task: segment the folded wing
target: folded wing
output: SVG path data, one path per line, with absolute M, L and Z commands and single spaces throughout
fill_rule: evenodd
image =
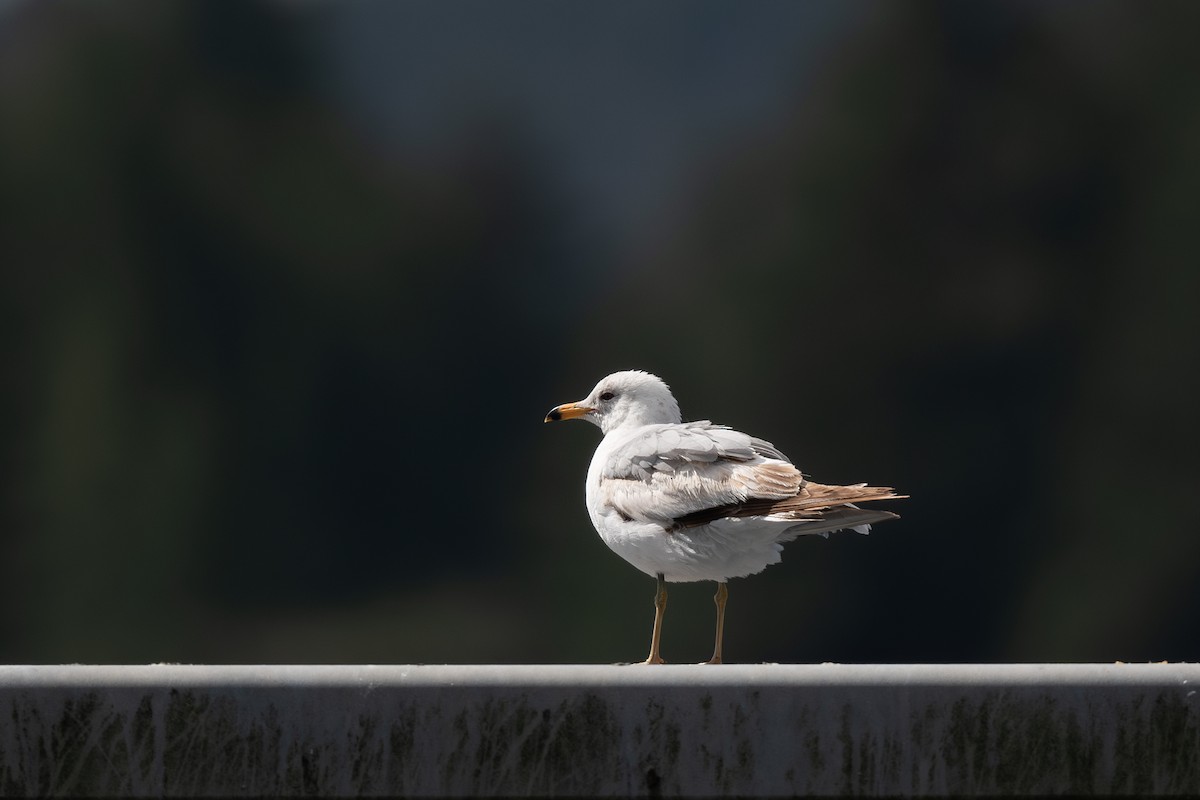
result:
M 606 501 L 626 519 L 658 523 L 668 530 L 699 527 L 724 518 L 764 517 L 773 521 L 796 523 L 797 533 L 818 532 L 864 525 L 896 516 L 887 512 L 861 510 L 849 504 L 896 497 L 889 487 L 829 486 L 807 482 L 797 468 L 770 443 L 707 421 L 648 426 L 611 453 L 600 482 Z

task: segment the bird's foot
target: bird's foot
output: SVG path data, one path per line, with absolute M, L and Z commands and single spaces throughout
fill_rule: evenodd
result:
M 718 665 L 723 664 L 723 659 L 719 656 L 714 656 L 709 660 L 704 662 L 700 665 Z
M 645 661 L 637 662 L 641 665 L 666 664 L 665 660 L 658 656 L 650 656 Z

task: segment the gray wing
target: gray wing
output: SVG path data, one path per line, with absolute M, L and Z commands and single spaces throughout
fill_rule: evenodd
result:
M 711 509 L 727 507 L 753 499 L 776 500 L 794 497 L 804 483 L 801 473 L 770 443 L 707 421 L 649 426 L 610 453 L 602 471 L 600 489 L 606 502 L 626 518 L 673 525 L 674 520 Z
M 672 472 L 683 466 L 691 464 L 711 464 L 723 461 L 734 463 L 747 463 L 763 458 L 789 463 L 789 459 L 770 443 L 729 428 L 703 420 L 689 423 L 652 425 L 644 427 L 639 435 L 624 444 L 612 453 L 603 476 L 607 478 L 640 478 L 647 481 L 654 472 Z

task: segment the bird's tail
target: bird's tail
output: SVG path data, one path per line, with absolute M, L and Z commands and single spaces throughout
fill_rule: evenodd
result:
M 897 514 L 888 511 L 860 508 L 856 503 L 906 498 L 889 487 L 873 487 L 862 484 L 846 486 L 826 485 L 807 482 L 797 496 L 777 503 L 771 508 L 770 519 L 795 520 L 796 524 L 786 529 L 782 538 L 789 540 L 801 535 L 819 534 L 825 536 L 834 531 L 848 529 L 864 534 L 869 533 L 872 524 L 898 518 Z

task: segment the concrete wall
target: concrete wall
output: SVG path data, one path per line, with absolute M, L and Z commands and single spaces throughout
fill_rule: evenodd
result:
M 63 794 L 74 796 L 284 795 L 535 796 L 897 795 L 998 794 L 1200 794 L 1200 667 L 1193 665 L 846 666 L 831 665 L 635 666 L 0 666 L 0 795 Z

